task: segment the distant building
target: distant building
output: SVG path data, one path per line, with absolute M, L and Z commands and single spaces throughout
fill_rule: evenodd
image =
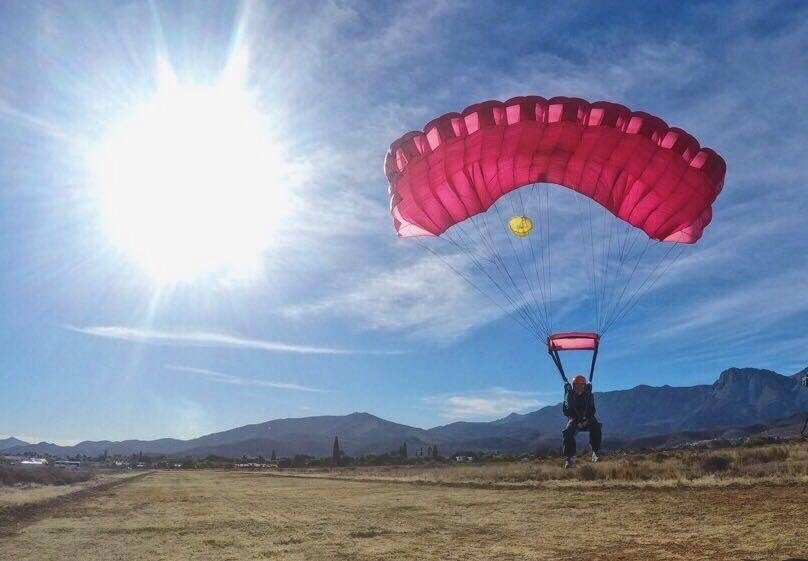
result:
M 259 463 L 255 462 L 249 462 L 247 463 L 240 463 L 234 464 L 234 468 L 247 469 L 273 469 L 278 468 L 278 463 L 276 462 Z
M 25 456 L 17 455 L 4 455 L 0 454 L 0 460 L 9 463 L 19 463 L 27 458 Z

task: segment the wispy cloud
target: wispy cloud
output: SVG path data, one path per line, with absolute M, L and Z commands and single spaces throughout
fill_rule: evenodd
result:
M 494 387 L 486 390 L 428 396 L 423 399 L 423 403 L 429 407 L 438 410 L 441 417 L 448 419 L 477 420 L 490 420 L 502 417 L 514 412 L 523 412 L 536 409 L 548 403 L 539 399 L 542 394 L 534 392 L 515 391 L 500 387 Z
M 280 382 L 275 382 L 251 378 L 246 378 L 218 371 L 193 367 L 169 364 L 163 366 L 167 370 L 197 376 L 213 382 L 225 384 L 273 389 L 281 389 L 307 392 L 326 393 L 330 392 L 328 390 L 310 387 L 292 383 Z
M 808 269 L 804 266 L 762 276 L 736 280 L 719 290 L 693 283 L 686 301 L 680 301 L 674 309 L 663 301 L 656 306 L 651 303 L 642 314 L 638 314 L 631 331 L 613 334 L 609 341 L 611 359 L 634 355 L 664 343 L 669 362 L 708 364 L 724 367 L 730 364 L 742 366 L 759 365 L 766 360 L 771 368 L 791 368 L 805 364 L 805 330 L 800 327 L 808 316 Z M 775 362 L 770 361 L 770 357 L 778 357 Z M 716 260 L 724 257 L 716 253 Z M 761 349 L 765 349 L 765 354 L 761 357 Z M 692 344 L 695 338 L 699 345 Z
M 412 264 L 389 270 L 367 272 L 360 278 L 355 278 L 334 290 L 330 295 L 312 303 L 288 307 L 284 312 L 287 317 L 295 318 L 326 314 L 343 315 L 359 318 L 366 327 L 391 330 L 424 336 L 442 341 L 451 341 L 473 329 L 503 316 L 506 312 L 491 303 L 460 277 L 452 273 L 445 263 L 433 256 L 414 260 Z M 449 257 L 454 267 L 463 269 L 463 264 L 456 259 Z
M 98 326 L 80 327 L 67 325 L 66 328 L 72 331 L 96 337 L 153 345 L 213 347 L 247 349 L 281 353 L 341 355 L 350 354 L 397 354 L 401 351 L 389 350 L 365 350 L 299 345 L 267 340 L 246 338 L 237 335 L 219 332 L 193 331 L 178 330 L 174 331 L 118 326 Z
M 671 337 L 685 333 L 702 332 L 713 326 L 723 326 L 716 329 L 710 329 L 706 336 L 708 340 L 736 337 L 751 333 L 759 334 L 769 326 L 786 320 L 797 315 L 808 314 L 808 271 L 802 270 L 791 271 L 752 282 L 703 300 L 693 302 L 667 321 L 671 327 L 655 330 L 655 337 Z M 734 322 L 741 315 L 743 322 Z

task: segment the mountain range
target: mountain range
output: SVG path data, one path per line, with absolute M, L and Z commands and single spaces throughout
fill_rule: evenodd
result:
M 64 457 L 78 455 L 97 456 L 106 452 L 110 455 L 144 454 L 201 457 L 212 455 L 231 457 L 270 455 L 273 449 L 279 457 L 300 454 L 329 456 L 335 435 L 339 437 L 341 449 L 349 455 L 376 454 L 397 450 L 404 441 L 410 450 L 437 445 L 442 454 L 463 450 L 515 452 L 557 449 L 564 420 L 559 403 L 525 414 L 514 413 L 492 422 L 456 422 L 426 430 L 392 422 L 367 413 L 353 413 L 346 415 L 279 419 L 244 426 L 187 440 L 174 439 L 109 441 L 85 441 L 72 446 L 60 446 L 45 442 L 30 444 L 14 438 L 0 440 L 0 451 L 5 454 L 32 452 Z M 598 417 L 604 426 L 604 447 L 664 446 L 708 438 L 734 437 L 767 432 L 798 432 L 802 420 L 801 413 L 808 411 L 808 391 L 801 390 L 800 380 L 808 373 L 808 368 L 790 376 L 756 368 L 731 368 L 724 371 L 713 384 L 682 387 L 640 385 L 630 389 L 595 393 Z

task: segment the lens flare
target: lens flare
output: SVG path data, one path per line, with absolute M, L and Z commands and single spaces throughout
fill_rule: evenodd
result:
M 267 130 L 265 116 L 243 84 L 246 56 L 236 56 L 215 86 L 185 85 L 178 83 L 172 72 L 164 66 L 161 73 L 160 86 L 152 98 L 135 107 L 110 127 L 103 143 L 93 155 L 91 164 L 98 190 L 106 228 L 111 240 L 159 283 L 187 281 L 209 273 L 229 273 L 257 267 L 262 253 L 271 241 L 273 232 L 282 222 L 289 194 L 284 186 L 281 157 Z

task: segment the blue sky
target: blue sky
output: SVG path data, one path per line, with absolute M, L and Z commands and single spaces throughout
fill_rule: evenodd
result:
M 493 2 L 294 3 L 172 2 L 16 2 L 0 7 L 0 436 L 67 442 L 89 439 L 188 437 L 272 418 L 367 411 L 398 422 L 427 427 L 459 419 L 492 419 L 559 401 L 562 388 L 542 346 L 466 285 L 392 232 L 382 160 L 391 140 L 439 115 L 479 101 L 531 94 L 613 100 L 663 117 L 721 153 L 729 164 L 725 186 L 705 237 L 673 266 L 664 280 L 613 333 L 601 353 L 597 384 L 602 391 L 639 385 L 710 383 L 727 366 L 756 366 L 790 374 L 808 365 L 808 287 L 805 95 L 808 84 L 808 6 L 800 2 L 632 3 L 567 2 L 524 7 Z M 167 58 L 181 80 L 209 81 L 220 74 L 235 46 L 250 49 L 249 86 L 258 99 L 289 173 L 286 188 L 289 211 L 261 257 L 259 275 L 218 274 L 160 289 L 104 235 L 82 154 L 123 106 L 153 90 L 159 57 Z

